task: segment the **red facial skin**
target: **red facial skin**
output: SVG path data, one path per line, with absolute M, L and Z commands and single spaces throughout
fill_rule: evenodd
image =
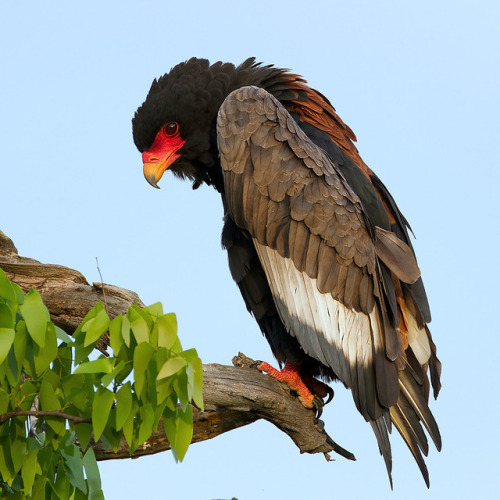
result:
M 164 127 L 158 132 L 150 149 L 142 154 L 143 166 L 143 172 L 146 179 L 152 186 L 158 188 L 157 184 L 165 171 L 176 159 L 180 157 L 179 151 L 186 142 L 180 137 L 179 128 L 176 122 L 171 122 Z

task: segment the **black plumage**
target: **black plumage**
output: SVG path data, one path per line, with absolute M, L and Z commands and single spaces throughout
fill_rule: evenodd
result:
M 407 230 L 408 224 L 384 185 L 362 160 L 353 142 L 356 138 L 323 95 L 307 86 L 301 77 L 280 68 L 260 65 L 251 58 L 238 67 L 194 58 L 173 68 L 169 73 L 154 81 L 145 102 L 138 109 L 133 120 L 134 142 L 143 154 L 145 177 L 154 187 L 166 168 L 179 176 L 192 180 L 194 188 L 205 182 L 221 193 L 225 214 L 222 242 L 228 253 L 230 272 L 278 361 L 298 366 L 302 377 L 321 376 L 328 380 L 338 379 L 351 389 L 357 409 L 372 424 L 390 476 L 392 462 L 388 434 L 392 420 L 410 448 L 428 485 L 428 474 L 421 454 L 429 452 L 422 423 L 439 449 L 441 444 L 438 428 L 427 405 L 429 384 L 426 372 L 429 365 L 435 396 L 439 390 L 440 365 L 426 322 L 430 320 L 429 307 Z

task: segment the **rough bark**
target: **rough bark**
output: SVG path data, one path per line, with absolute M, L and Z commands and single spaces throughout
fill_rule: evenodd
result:
M 232 361 L 236 366 L 226 366 L 215 364 L 203 365 L 204 380 L 203 393 L 205 408 L 203 412 L 195 408 L 193 442 L 205 441 L 226 432 L 251 423 L 259 419 L 265 419 L 290 436 L 301 452 L 314 453 L 322 452 L 329 459 L 329 452 L 334 451 L 350 459 L 355 457 L 336 444 L 323 429 L 323 423 L 315 417 L 314 412 L 303 407 L 297 398 L 292 395 L 286 386 L 248 366 L 253 361 L 241 354 Z M 99 301 L 105 301 L 110 318 L 123 313 L 133 304 L 143 305 L 136 293 L 115 286 L 99 283 L 89 284 L 80 272 L 59 265 L 43 264 L 29 258 L 19 256 L 13 242 L 0 230 L 0 266 L 9 278 L 25 291 L 34 288 L 38 289 L 44 302 L 49 310 L 53 322 L 71 335 L 85 315 Z M 131 455 L 124 439 L 116 453 L 105 448 L 101 442 L 92 444 L 98 460 L 137 457 L 171 449 L 161 423 L 148 441 Z M 101 352 L 106 350 L 106 341 L 100 347 Z

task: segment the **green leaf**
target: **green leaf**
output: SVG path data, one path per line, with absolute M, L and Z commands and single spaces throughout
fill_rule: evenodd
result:
M 38 449 L 33 449 L 28 452 L 25 460 L 21 470 L 21 473 L 23 481 L 23 491 L 25 495 L 28 495 L 31 491 L 34 482 L 36 470 L 37 461 Z
M 161 380 L 156 382 L 157 402 L 158 405 L 162 404 L 165 400 L 173 391 L 171 380 L 167 380 L 163 379 Z
M 61 383 L 61 387 L 63 391 L 65 400 L 70 402 L 77 408 L 83 412 L 85 412 L 90 406 L 88 402 L 89 396 L 93 397 L 93 386 L 89 389 L 86 385 L 86 379 L 91 377 L 87 375 L 79 374 L 76 375 L 72 374 L 63 377 Z M 90 411 L 87 415 L 90 416 Z
M 149 328 L 147 323 L 145 319 L 140 315 L 136 312 L 131 309 L 128 313 L 135 318 L 130 323 L 132 331 L 136 340 L 138 345 L 143 342 L 149 343 Z M 130 314 L 134 312 L 136 314 Z
M 155 317 L 149 312 L 148 308 L 142 308 L 136 305 L 132 305 L 134 306 L 130 306 L 128 313 L 130 315 L 129 319 L 132 321 L 138 316 L 142 317 L 146 322 L 148 331 L 152 329 L 154 323 Z
M 67 344 L 73 343 L 73 339 L 62 329 L 56 325 L 55 324 L 55 329 L 57 338 L 63 342 Z
M 203 395 L 202 391 L 203 385 L 203 372 L 202 363 L 200 358 L 194 358 L 188 365 L 186 372 L 188 379 L 188 398 L 191 400 L 203 411 L 204 407 L 203 402 Z
M 2 388 L 0 388 L 0 415 L 6 413 L 8 409 L 10 400 L 10 394 Z
M 10 485 L 15 476 L 16 472 L 13 467 L 11 458 L 10 441 L 9 436 L 0 439 L 0 474 L 3 481 Z
M 172 410 L 168 407 L 163 410 L 163 421 L 165 433 L 172 449 L 175 449 L 176 441 L 176 427 L 177 413 L 176 409 Z
M 15 312 L 6 304 L 0 302 L 0 328 L 14 328 L 15 324 Z
M 109 385 L 121 372 L 125 367 L 125 362 L 122 360 L 114 367 L 112 372 L 102 377 L 101 382 L 102 385 L 105 386 Z
M 118 355 L 119 352 L 123 343 L 123 340 L 121 334 L 122 325 L 123 317 L 120 315 L 118 315 L 110 322 L 109 327 L 110 344 L 115 356 Z
M 61 409 L 61 404 L 58 398 L 55 393 L 53 386 L 51 382 L 49 374 L 51 372 L 46 372 L 42 380 L 39 393 L 40 409 L 44 411 L 50 411 L 57 410 Z
M 50 320 L 49 312 L 43 303 L 38 291 L 31 289 L 26 295 L 23 304 L 19 307 L 27 326 L 28 332 L 32 338 L 38 345 L 42 349 L 45 345 L 45 335 L 47 327 L 47 324 Z
M 27 332 L 25 322 L 21 319 L 16 326 L 16 331 L 14 341 L 14 348 L 15 356 L 18 366 L 22 367 L 25 357 L 27 338 Z
M 54 325 L 51 322 L 46 325 L 45 343 L 43 348 L 36 344 L 33 345 L 33 353 L 36 372 L 38 376 L 43 374 L 45 370 L 49 368 L 50 364 L 56 357 L 58 352 L 57 349 L 57 338 Z
M 44 375 L 40 388 L 39 396 L 40 406 L 41 410 L 48 411 L 61 410 L 61 403 L 56 395 L 52 384 L 50 380 L 52 372 L 48 371 Z M 56 417 L 45 417 L 45 420 L 57 435 L 64 431 L 65 423 L 64 419 Z
M 154 421 L 154 411 L 150 403 L 146 403 L 139 411 L 141 420 L 138 437 L 138 445 L 142 445 L 151 435 Z
M 155 408 L 157 405 L 157 397 L 156 388 L 157 382 L 156 378 L 158 374 L 158 361 L 155 355 L 152 361 L 148 365 L 146 374 L 147 380 L 147 390 L 145 395 L 144 392 L 140 395 L 142 401 L 144 398 L 144 402 L 149 401 Z
M 80 490 L 79 489 L 75 489 L 72 495 L 69 500 L 88 500 L 88 495 Z
M 174 378 L 172 382 L 174 390 L 178 398 L 182 408 L 184 410 L 186 406 L 189 402 L 188 389 L 188 379 L 185 371 L 181 371 Z
M 15 330 L 12 328 L 0 328 L 0 363 L 4 363 L 3 362 L 7 356 L 14 341 L 15 335 Z
M 157 302 L 142 309 L 148 312 L 149 313 L 153 316 L 157 317 L 163 314 L 163 307 L 161 302 Z
M 27 453 L 26 444 L 26 440 L 23 431 L 23 436 L 17 435 L 15 439 L 11 441 L 11 457 L 14 469 L 17 472 L 19 472 L 26 458 L 26 451 Z
M 63 450 L 61 450 L 61 454 L 64 459 L 65 463 L 68 468 L 70 472 L 70 477 L 71 485 L 79 489 L 84 493 L 87 493 L 87 486 L 86 482 L 84 478 L 83 467 L 83 458 L 79 449 L 75 445 L 71 445 Z
M 110 421 L 111 425 L 107 425 L 104 430 L 101 436 L 101 442 L 106 443 L 111 447 L 116 454 L 120 445 L 123 433 L 115 430 L 114 426 L 114 422 L 116 417 L 116 409 L 112 408 L 110 415 Z
M 155 405 L 152 405 L 154 410 L 154 416 L 153 431 L 156 432 L 158 431 L 158 427 L 160 419 L 162 418 L 163 412 L 165 408 L 167 403 L 163 402 Z
M 83 466 L 84 464 L 89 490 L 89 498 L 93 500 L 104 499 L 101 487 L 101 480 L 94 452 L 90 447 L 85 454 L 83 458 Z
M 186 350 L 179 353 L 179 356 L 183 358 L 187 361 L 191 361 L 195 359 L 199 359 L 197 353 L 196 349 L 192 348 L 187 350 Z
M 137 402 L 133 401 L 131 410 L 126 420 L 123 425 L 123 434 L 127 442 L 132 453 L 133 444 L 134 440 L 133 438 L 134 426 L 135 416 L 138 410 Z
M 179 339 L 178 337 L 174 344 L 171 348 L 171 351 L 175 353 L 178 353 L 182 351 L 182 347 Z
M 136 394 L 139 396 L 142 392 L 143 387 L 146 379 L 146 372 L 148 364 L 152 357 L 154 352 L 154 348 L 151 344 L 144 342 L 140 342 L 137 346 L 134 351 L 133 359 L 134 375 L 134 382 Z
M 71 475 L 69 470 L 64 462 L 58 464 L 56 480 L 51 485 L 59 500 L 63 500 L 68 499 L 71 486 L 71 481 L 70 479 Z M 53 494 L 51 498 L 55 498 Z
M 92 422 L 94 433 L 94 438 L 96 442 L 101 435 L 108 420 L 111 408 L 115 397 L 114 393 L 104 387 L 100 387 L 95 394 L 92 409 Z
M 177 321 L 175 313 L 170 313 L 158 317 L 156 322 L 158 329 L 158 346 L 162 347 L 166 347 L 167 349 L 171 349 L 175 343 L 177 339 Z
M 97 313 L 95 317 L 87 322 L 82 328 L 82 331 L 86 332 L 84 347 L 86 347 L 92 344 L 97 341 L 107 332 L 110 321 L 108 316 L 104 308 L 101 308 Z
M 25 295 L 23 291 L 20 287 L 20 286 L 15 283 L 11 282 L 11 285 L 14 291 L 16 296 L 15 298 L 15 302 L 17 302 L 17 304 L 22 304 L 24 301 Z
M 36 500 L 45 500 L 46 496 L 45 495 L 46 485 L 48 481 L 47 477 L 43 476 L 41 477 L 37 477 L 34 483 L 32 490 L 32 494 L 31 499 Z
M 187 366 L 186 360 L 180 357 L 175 357 L 167 360 L 165 364 L 162 367 L 157 377 L 157 381 L 175 374 Z
M 74 429 L 83 450 L 87 449 L 92 433 L 92 424 L 88 423 L 80 423 L 76 425 L 75 424 Z
M 187 406 L 185 411 L 178 410 L 178 418 L 176 424 L 176 432 L 175 451 L 174 456 L 180 461 L 182 461 L 192 440 L 193 432 L 193 410 L 191 406 Z
M 203 406 L 202 389 L 203 379 L 202 364 L 200 359 L 197 354 L 196 349 L 190 349 L 180 353 L 179 356 L 187 360 L 188 362 L 188 366 L 186 370 L 187 380 L 187 401 L 194 401 L 201 409 Z
M 125 422 L 129 415 L 132 408 L 132 395 L 130 382 L 127 382 L 117 391 L 116 396 L 116 430 L 120 430 L 123 426 Z
M 130 329 L 131 327 L 130 322 L 127 316 L 124 316 L 122 321 L 121 334 L 124 342 L 127 347 L 130 347 Z
M 0 278 L 0 297 L 1 297 L 14 303 L 17 303 L 15 290 L 14 290 L 10 281 L 5 277 L 5 273 L 1 269 Z
M 96 360 L 83 363 L 78 366 L 74 372 L 74 374 L 89 373 L 112 373 L 115 361 L 115 358 L 100 357 Z
M 7 379 L 11 387 L 15 387 L 20 383 L 19 375 L 20 375 L 17 364 L 14 351 L 13 349 L 10 349 L 7 358 L 7 366 L 6 373 Z
M 22 411 L 26 411 L 30 410 L 36 395 L 37 395 L 38 391 L 37 387 L 29 380 L 25 381 L 20 387 L 22 394 L 23 401 L 18 401 L 18 405 Z M 0 410 L 0 414 L 2 413 Z
M 91 345 L 84 348 L 84 344 L 86 333 L 82 331 L 82 326 L 81 324 L 73 334 L 73 338 L 75 339 L 74 346 L 75 352 L 74 357 L 74 361 L 75 365 L 79 365 L 83 361 L 87 360 L 88 356 L 93 350 L 95 346 Z
M 73 349 L 71 345 L 65 343 L 61 343 L 58 348 L 58 354 L 53 364 L 53 370 L 57 372 L 61 377 L 71 374 L 73 366 Z

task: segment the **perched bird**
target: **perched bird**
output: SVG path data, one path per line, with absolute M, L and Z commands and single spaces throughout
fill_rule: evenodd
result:
M 306 85 L 306 80 L 289 71 L 249 59 L 238 65 L 192 58 L 153 82 L 147 97 L 133 117 L 133 139 L 143 158 L 144 176 L 155 188 L 166 169 L 193 182 L 194 189 L 204 183 L 213 186 L 221 195 L 225 215 L 222 237 L 232 275 L 282 369 L 278 371 L 265 362 L 257 367 L 288 384 L 307 408 L 320 407 L 320 397 L 330 392 L 315 376 L 327 381 L 339 380 L 351 390 L 356 407 L 373 428 L 390 477 L 392 461 L 388 434 L 393 423 L 406 442 L 429 487 L 429 475 L 422 455 L 429 453 L 424 427 L 439 450 L 442 446 L 439 430 L 428 404 L 431 383 L 436 398 L 440 388 L 440 365 L 427 323 L 431 320 L 427 299 L 408 233 L 409 225 L 385 186 L 359 155 L 352 130 L 342 121 L 327 98 Z

